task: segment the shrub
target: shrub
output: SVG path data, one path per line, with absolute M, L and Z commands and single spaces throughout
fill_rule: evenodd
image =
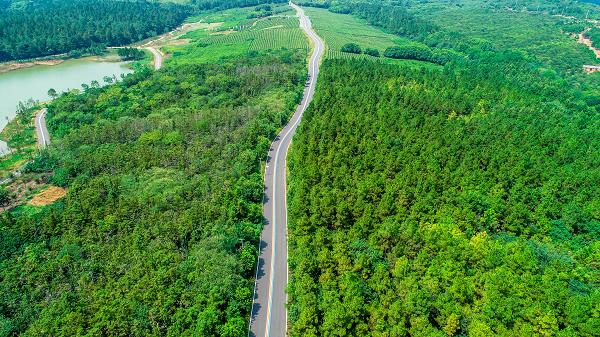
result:
M 364 53 L 371 56 L 378 57 L 380 56 L 380 53 L 378 49 L 370 48 L 366 48 Z
M 342 52 L 358 54 L 360 54 L 362 53 L 362 49 L 357 44 L 353 43 L 347 43 L 349 44 L 345 44 L 341 49 Z
M 0 206 L 3 206 L 9 203 L 10 199 L 10 192 L 5 187 L 1 186 L 0 187 Z
M 448 50 L 444 50 L 432 49 L 426 46 L 416 45 L 411 45 L 407 46 L 399 46 L 387 48 L 384 52 L 385 57 L 396 59 L 410 59 L 430 62 L 443 65 L 458 57 L 458 54 Z

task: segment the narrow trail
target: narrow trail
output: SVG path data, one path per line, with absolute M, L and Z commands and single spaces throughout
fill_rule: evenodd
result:
M 287 337 L 287 311 L 286 307 L 287 299 L 286 290 L 288 279 L 287 232 L 286 168 L 286 160 L 292 138 L 303 115 L 313 98 L 319 72 L 319 64 L 325 48 L 322 40 L 315 32 L 309 19 L 301 8 L 290 2 L 290 6 L 294 8 L 300 21 L 300 27 L 311 41 L 312 51 L 308 66 L 309 80 L 305 89 L 303 99 L 289 122 L 278 135 L 272 144 L 268 154 L 265 171 L 263 215 L 266 221 L 261 237 L 260 250 L 256 273 L 256 281 L 248 336 L 261 337 Z

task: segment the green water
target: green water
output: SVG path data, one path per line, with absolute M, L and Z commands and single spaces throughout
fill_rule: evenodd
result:
M 5 73 L 0 73 L 0 131 L 15 115 L 17 103 L 31 99 L 43 101 L 49 99 L 47 92 L 50 88 L 54 88 L 58 93 L 71 89 L 81 89 L 81 84 L 97 80 L 100 84 L 104 84 L 103 77 L 116 75 L 120 80 L 120 74 L 131 73 L 124 62 L 102 62 L 83 59 L 78 60 L 69 60 L 54 66 L 38 65 Z M 6 147 L 3 141 L 0 145 L 0 152 Z

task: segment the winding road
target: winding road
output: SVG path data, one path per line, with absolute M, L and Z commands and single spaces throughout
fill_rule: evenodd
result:
M 50 143 L 50 137 L 49 133 L 47 129 L 46 122 L 45 117 L 46 119 L 47 108 L 43 108 L 36 113 L 35 120 L 35 127 L 37 139 L 38 147 L 42 148 L 48 146 Z M 154 69 L 158 70 L 162 67 L 163 59 L 163 55 L 159 50 L 152 46 L 144 47 L 144 48 L 150 51 L 154 56 Z
M 162 66 L 163 56 L 161 52 L 157 49 L 155 47 L 149 46 L 144 48 L 148 50 L 153 54 L 154 58 L 154 68 L 155 70 L 159 70 Z
M 263 214 L 266 221 L 261 237 L 260 249 L 256 275 L 255 291 L 249 330 L 249 336 L 260 337 L 285 337 L 287 333 L 287 312 L 286 305 L 287 299 L 286 288 L 288 279 L 287 238 L 286 166 L 287 154 L 294 134 L 303 114 L 313 99 L 319 70 L 319 64 L 325 48 L 322 40 L 315 32 L 309 19 L 301 8 L 290 2 L 290 6 L 294 8 L 300 21 L 300 26 L 311 41 L 312 51 L 308 65 L 309 82 L 304 91 L 303 99 L 289 122 L 277 136 L 271 146 L 266 163 Z
M 38 147 L 42 148 L 48 146 L 50 143 L 50 136 L 46 126 L 46 122 L 45 119 L 47 111 L 47 108 L 43 108 L 36 113 L 35 120 L 35 126 L 37 139 Z

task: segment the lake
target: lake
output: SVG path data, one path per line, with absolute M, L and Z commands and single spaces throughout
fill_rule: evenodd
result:
M 68 60 L 60 64 L 52 66 L 40 65 L 8 72 L 0 74 L 0 130 L 15 116 L 17 104 L 21 101 L 26 101 L 31 98 L 42 101 L 50 99 L 47 93 L 50 88 L 54 88 L 58 93 L 71 89 L 82 89 L 81 84 L 96 80 L 103 85 L 103 76 L 117 76 L 120 80 L 120 74 L 133 72 L 127 68 L 127 62 L 103 62 L 86 59 Z M 0 152 L 6 151 L 6 145 L 3 141 L 0 145 Z

